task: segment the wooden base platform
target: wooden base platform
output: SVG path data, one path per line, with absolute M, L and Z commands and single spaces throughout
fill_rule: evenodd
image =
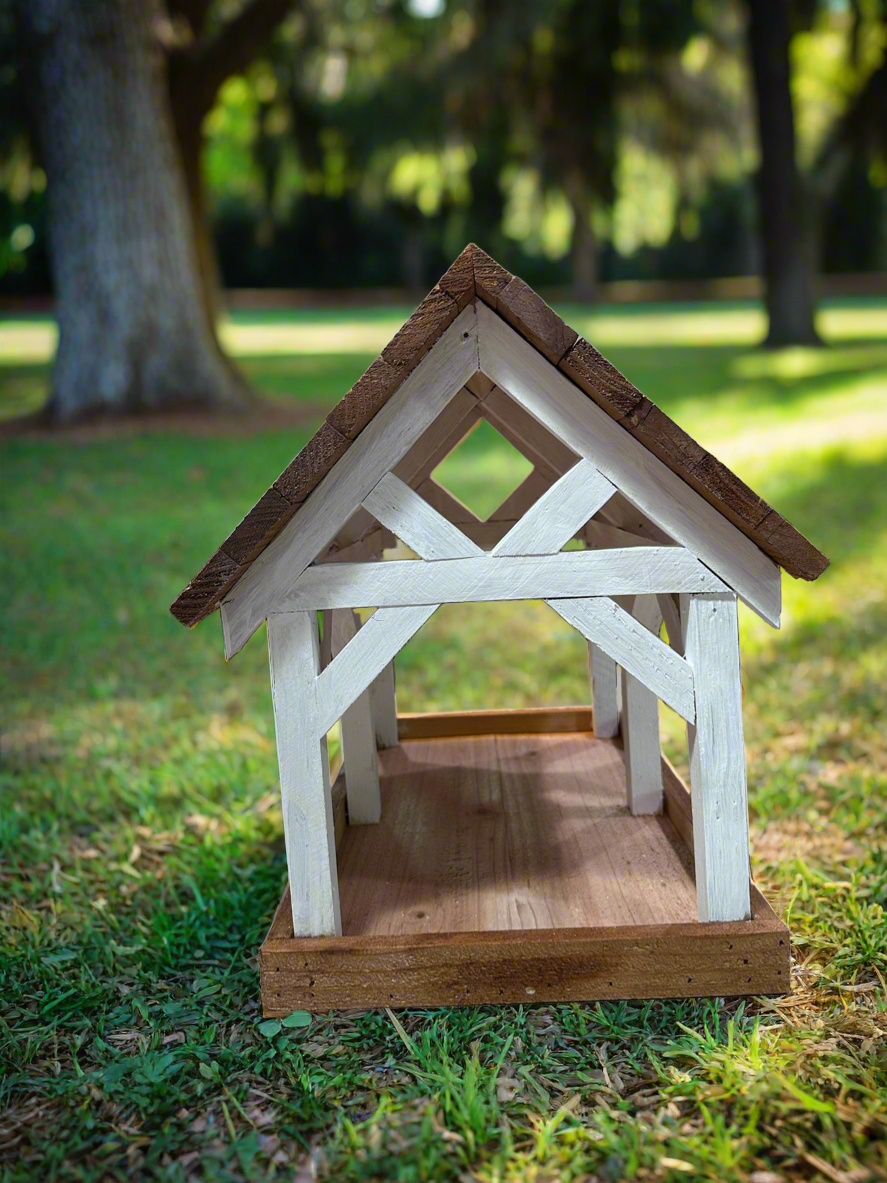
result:
M 336 782 L 339 879 L 343 937 L 294 938 L 286 893 L 260 952 L 263 1010 L 269 1016 L 346 1007 L 400 1006 L 783 993 L 789 990 L 789 932 L 752 885 L 753 918 L 747 922 L 697 923 L 689 792 L 667 762 L 663 762 L 666 810 L 661 817 L 632 817 L 627 809 L 620 742 L 594 738 L 588 712 L 581 708 L 554 712 L 492 712 L 402 717 L 400 745 L 379 753 L 383 818 L 377 825 L 345 826 L 342 776 Z

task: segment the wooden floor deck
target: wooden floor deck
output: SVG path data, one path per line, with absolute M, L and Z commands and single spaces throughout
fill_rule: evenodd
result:
M 380 754 L 382 821 L 374 826 L 347 826 L 338 853 L 343 935 L 350 936 L 594 927 L 696 921 L 696 902 L 691 855 L 666 816 L 632 817 L 626 806 L 622 753 L 619 746 L 586 733 L 485 735 L 408 741 Z

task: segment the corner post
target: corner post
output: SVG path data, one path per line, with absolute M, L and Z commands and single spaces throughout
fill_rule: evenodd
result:
M 751 916 L 749 883 L 748 814 L 738 628 L 737 597 L 731 593 L 682 595 L 681 608 L 684 653 L 694 672 L 696 700 L 696 725 L 688 725 L 688 736 L 698 912 L 699 921 L 727 921 L 747 919 Z
M 399 740 L 397 716 L 394 661 L 392 659 L 370 685 L 369 692 L 372 718 L 377 749 L 385 749 L 397 746 Z
M 366 689 L 354 699 L 341 717 L 341 739 L 349 825 L 377 823 L 381 817 L 381 800 L 375 732 L 371 707 L 370 690 Z M 345 608 L 332 611 L 332 653 L 334 658 L 357 633 L 360 622 L 351 608 Z
M 315 705 L 316 694 L 315 681 L 321 665 L 316 612 L 270 614 L 267 620 L 272 697 L 278 752 L 284 832 L 294 936 L 341 935 L 341 928 L 334 827 L 326 735 L 318 735 Z
M 621 673 L 622 681 L 622 729 L 626 785 L 627 805 L 633 815 L 657 814 L 663 809 L 663 790 L 658 697 L 642 681 L 623 669 Z M 662 618 L 654 595 L 638 595 L 623 602 L 622 606 L 650 631 L 658 636 Z
M 589 667 L 591 683 L 594 735 L 600 738 L 612 738 L 619 735 L 620 729 L 619 691 L 618 672 L 616 662 L 593 642 L 588 642 Z

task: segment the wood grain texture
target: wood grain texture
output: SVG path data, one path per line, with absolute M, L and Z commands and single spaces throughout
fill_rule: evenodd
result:
M 594 735 L 599 738 L 614 738 L 620 734 L 620 698 L 619 673 L 616 662 L 608 653 L 593 642 L 588 641 L 589 667 L 591 685 Z
M 294 458 L 272 486 L 291 505 L 300 505 L 316 487 L 327 473 L 345 453 L 350 442 L 329 424 L 325 422 L 307 445 Z
M 371 489 L 401 458 L 431 424 L 476 369 L 476 318 L 474 305 L 467 306 L 340 459 L 320 488 L 310 495 L 303 508 L 243 574 L 224 603 L 222 614 L 227 657 L 238 652 L 283 594 L 359 506 Z
M 577 340 L 577 333 L 572 329 L 521 279 L 514 277 L 497 295 L 496 307 L 498 312 L 520 332 L 522 336 L 538 349 L 556 366 Z
M 381 356 L 384 360 L 397 369 L 412 369 L 454 320 L 460 311 L 459 304 L 445 291 L 437 286 L 429 293 L 402 327 L 383 350 Z
M 379 826 L 348 829 L 341 840 L 342 889 L 346 915 L 367 930 L 332 939 L 293 939 L 285 898 L 260 953 L 263 1006 L 266 1015 L 285 1015 L 298 1008 L 320 1011 L 333 1007 L 414 1006 L 779 993 L 789 990 L 789 933 L 756 890 L 753 920 L 728 923 L 697 923 L 690 856 L 667 817 L 632 818 L 625 808 L 619 746 L 576 734 L 417 741 L 382 754 L 384 817 Z M 581 924 L 539 927 L 550 919 L 567 921 L 581 916 Z M 436 925 L 451 922 L 465 927 L 443 930 Z
M 240 565 L 249 563 L 289 520 L 296 511 L 296 506 L 289 503 L 273 486 L 262 497 L 220 547 L 221 551 Z
M 581 460 L 545 491 L 524 513 L 521 519 L 493 549 L 492 556 L 550 554 L 559 551 L 606 502 L 615 491 L 614 486 L 589 461 Z
M 379 750 L 395 746 L 399 741 L 399 735 L 396 702 L 395 667 L 392 659 L 371 683 L 369 690 L 376 745 Z
M 477 310 L 481 368 L 535 417 L 601 471 L 610 480 L 663 530 L 700 558 L 768 622 L 779 625 L 779 569 L 761 550 L 642 444 L 612 420 L 499 317 L 481 304 Z
M 479 402 L 465 386 L 456 393 L 437 419 L 419 438 L 392 470 L 394 474 L 413 487 L 429 476 L 434 469 L 465 437 L 480 420 Z
M 401 739 L 406 740 L 492 734 L 559 734 L 565 732 L 592 732 L 592 718 L 590 708 L 583 706 L 564 706 L 560 707 L 423 713 L 405 713 L 398 716 Z
M 475 291 L 473 248 L 470 244 L 460 254 L 443 275 L 436 286 L 446 292 L 454 301 L 460 310 L 475 298 Z
M 361 377 L 327 417 L 327 423 L 344 438 L 353 441 L 366 425 L 385 404 L 404 379 L 403 368 L 395 366 L 380 356 L 374 360 Z
M 482 370 L 552 432 L 594 465 L 670 536 L 688 548 L 739 593 L 750 606 L 771 624 L 778 625 L 780 610 L 779 568 L 760 549 L 642 444 L 587 398 L 572 382 L 484 304 L 478 306 L 479 344 Z
M 438 605 L 406 608 L 379 608 L 357 633 L 349 643 L 318 676 L 315 683 L 316 703 L 313 725 L 319 733 L 326 734 L 352 703 L 369 685 L 436 610 Z
M 181 623 L 191 628 L 213 611 L 216 603 L 236 582 L 242 571 L 241 565 L 219 550 L 208 561 L 183 590 L 170 607 L 171 614 Z
M 688 596 L 682 625 L 685 657 L 694 670 L 696 693 L 696 725 L 688 729 L 690 776 L 693 796 L 696 875 L 700 920 L 742 920 L 750 914 L 749 885 L 748 815 L 737 609 L 735 597 L 728 595 Z
M 308 567 L 279 602 L 290 610 L 298 610 L 377 605 L 381 607 L 437 603 L 484 602 L 500 600 L 546 599 L 605 596 L 651 592 L 721 590 L 723 583 L 684 549 L 651 547 L 609 551 L 573 551 L 543 556 L 506 556 L 440 560 L 433 563 L 399 560 L 378 563 L 328 564 Z
M 648 687 L 626 670 L 622 670 L 622 732 L 624 752 L 627 806 L 633 815 L 657 814 L 662 811 L 663 799 L 658 700 Z
M 454 525 L 396 476 L 390 473 L 381 479 L 364 500 L 364 507 L 423 559 L 430 560 L 447 558 L 481 556 L 484 552 Z
M 683 718 L 692 721 L 695 716 L 694 672 L 689 662 L 674 652 L 639 622 L 607 597 L 579 599 L 563 599 L 546 601 L 564 620 L 611 656 L 623 670 L 631 673 Z
M 282 809 L 293 931 L 300 936 L 341 934 L 341 928 L 334 825 L 325 729 L 318 729 L 315 708 L 315 680 L 319 671 L 319 640 L 315 613 L 270 614 L 267 625 L 272 696 L 280 777 Z
M 472 243 L 470 247 L 472 254 L 476 295 L 493 308 L 497 307 L 498 296 L 507 286 L 514 276 L 483 251 Z
M 610 363 L 584 338 L 579 337 L 558 364 L 561 370 L 613 418 L 619 420 L 630 414 L 644 401 L 644 395 Z
M 341 751 L 345 777 L 349 824 L 372 824 L 378 822 L 381 814 L 381 805 L 377 751 L 369 688 L 355 696 L 353 701 L 342 714 L 340 727 Z M 332 650 L 334 659 L 358 633 L 360 623 L 352 609 L 343 609 L 332 613 Z
M 481 407 L 483 417 L 514 447 L 538 469 L 556 479 L 576 463 L 579 458 L 569 447 L 553 435 L 516 402 L 496 386 L 484 397 Z

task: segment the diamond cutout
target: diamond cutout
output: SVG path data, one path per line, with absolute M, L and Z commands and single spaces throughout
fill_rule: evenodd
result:
M 533 465 L 516 449 L 486 420 L 482 420 L 434 470 L 432 476 L 482 520 L 486 520 L 533 470 Z

